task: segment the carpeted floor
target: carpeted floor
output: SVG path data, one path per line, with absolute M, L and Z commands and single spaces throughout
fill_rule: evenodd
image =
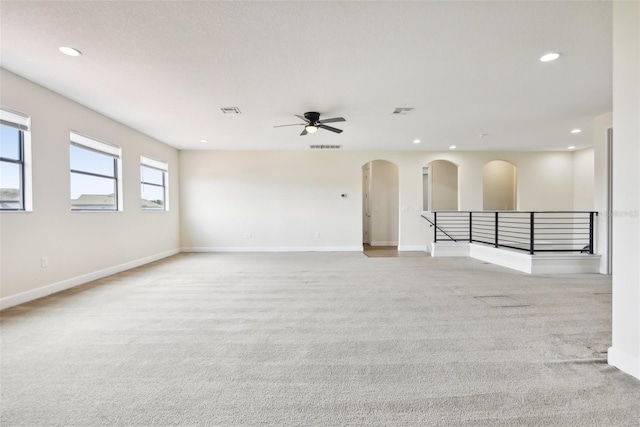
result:
M 605 363 L 610 337 L 611 290 L 609 277 L 597 275 L 536 276 L 523 274 L 474 260 L 419 257 L 369 258 L 361 253 L 264 253 L 256 254 L 183 254 L 1 312 L 1 426 L 201 425 L 348 426 L 640 426 L 640 382 Z

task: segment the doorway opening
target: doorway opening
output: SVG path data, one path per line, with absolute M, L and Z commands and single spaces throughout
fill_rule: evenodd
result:
M 388 251 L 397 251 L 399 236 L 399 173 L 397 165 L 385 160 L 375 160 L 362 165 L 362 221 L 363 227 L 362 232 L 363 246 L 365 250 L 373 248 L 384 249 Z
M 483 170 L 483 209 L 488 211 L 513 210 L 517 210 L 517 196 L 516 192 L 517 186 L 517 169 L 515 165 L 509 162 L 502 160 L 493 160 L 484 165 Z
M 459 205 L 458 188 L 458 166 L 450 161 L 442 160 L 434 160 L 423 167 L 422 173 L 423 179 L 423 211 L 454 210 L 458 210 Z

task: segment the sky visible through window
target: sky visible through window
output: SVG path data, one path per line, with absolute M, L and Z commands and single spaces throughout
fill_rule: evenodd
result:
M 20 159 L 20 151 L 19 130 L 8 126 L 0 126 L 0 157 L 16 160 Z M 0 168 L 0 188 L 20 189 L 20 169 L 18 165 L 9 163 L 2 162 Z
M 70 145 L 70 168 L 74 170 L 113 177 L 113 179 L 75 173 L 71 173 L 71 183 L 70 187 L 71 195 L 71 199 L 77 199 L 84 194 L 87 195 L 106 195 L 115 194 L 115 179 L 114 158 L 108 155 L 97 152 L 73 145 Z
M 158 205 L 163 206 L 165 197 L 164 192 L 164 172 L 158 169 L 157 169 L 142 165 L 141 168 L 141 199 L 152 201 Z

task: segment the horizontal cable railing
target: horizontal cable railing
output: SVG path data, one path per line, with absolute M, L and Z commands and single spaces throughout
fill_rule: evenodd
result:
M 451 241 L 460 241 L 489 244 L 493 246 L 525 251 L 531 254 L 542 252 L 580 252 L 593 254 L 594 230 L 594 217 L 598 213 L 587 211 L 433 211 L 433 219 L 425 217 L 434 227 L 434 242 Z
M 436 225 L 429 217 L 422 215 L 422 217 L 426 220 L 433 226 L 442 233 L 450 240 L 456 242 L 454 241 L 458 241 L 443 230 L 437 226 Z

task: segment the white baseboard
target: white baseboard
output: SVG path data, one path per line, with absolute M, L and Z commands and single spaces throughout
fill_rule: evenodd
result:
M 612 347 L 608 348 L 608 364 L 609 364 L 634 377 L 640 379 L 640 360 L 628 354 L 619 351 Z
M 211 253 L 234 252 L 353 252 L 363 252 L 363 246 L 321 246 L 299 247 L 271 247 L 261 246 L 259 247 L 183 247 L 180 252 L 194 252 Z
M 114 266 L 94 272 L 85 274 L 27 291 L 18 294 L 0 298 L 0 310 L 28 302 L 80 285 L 96 280 L 155 261 L 174 255 L 178 254 L 180 250 L 174 249 L 157 254 Z

